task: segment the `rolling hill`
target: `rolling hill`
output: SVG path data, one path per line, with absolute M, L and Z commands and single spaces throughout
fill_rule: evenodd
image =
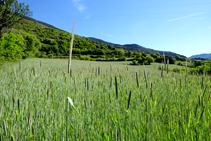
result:
M 103 40 L 97 38 L 91 37 L 87 37 L 87 38 L 92 40 L 98 42 L 108 45 L 112 45 L 110 46 L 117 48 L 121 48 L 125 50 L 129 50 L 131 51 L 135 50 L 147 53 L 148 54 L 155 53 L 153 54 L 158 53 L 161 55 L 163 55 L 164 52 L 166 56 L 167 55 L 175 57 L 177 55 L 179 55 L 181 57 L 187 58 L 186 56 L 176 53 L 168 51 L 163 51 L 155 50 L 141 46 L 137 44 L 128 44 L 122 45 L 109 42 L 107 42 Z M 39 22 L 38 23 L 50 28 L 56 29 L 61 31 L 68 32 L 66 31 L 65 31 L 49 24 L 45 23 L 41 21 L 39 21 L 29 17 L 23 17 L 27 20 L 35 22 Z

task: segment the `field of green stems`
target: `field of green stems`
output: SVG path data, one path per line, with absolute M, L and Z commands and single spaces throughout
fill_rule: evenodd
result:
M 130 66 L 123 62 L 101 62 L 81 61 L 73 60 L 72 65 L 72 71 L 68 75 L 68 61 L 56 59 L 28 59 L 21 62 L 4 68 L 0 70 L 0 141 L 13 140 L 30 140 L 34 141 L 43 140 L 49 141 L 54 140 L 100 140 L 104 141 L 115 140 L 131 141 L 146 140 L 211 140 L 211 77 L 204 75 L 199 76 L 189 75 L 184 72 L 182 74 L 158 70 L 158 65 L 154 64 L 150 66 Z

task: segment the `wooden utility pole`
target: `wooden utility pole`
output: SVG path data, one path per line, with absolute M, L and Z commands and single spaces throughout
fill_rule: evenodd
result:
M 68 73 L 72 72 L 71 71 L 71 65 L 72 51 L 73 46 L 74 34 L 75 22 L 73 22 L 72 35 L 71 43 L 70 48 L 70 52 L 68 64 Z

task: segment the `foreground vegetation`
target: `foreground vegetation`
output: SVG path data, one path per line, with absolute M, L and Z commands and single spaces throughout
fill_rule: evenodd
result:
M 168 74 L 164 71 L 161 78 L 161 71 L 159 71 L 152 66 L 145 66 L 128 66 L 120 62 L 101 62 L 73 61 L 71 75 L 67 73 L 67 60 L 51 60 L 29 59 L 18 64 L 0 70 L 0 140 L 61 140 L 65 139 L 68 132 L 68 140 L 169 140 L 211 140 L 211 116 L 210 112 L 211 106 L 210 98 L 211 88 L 211 81 L 210 76 L 196 76 L 169 72 Z M 73 105 L 70 106 L 67 112 L 67 96 L 73 100 Z

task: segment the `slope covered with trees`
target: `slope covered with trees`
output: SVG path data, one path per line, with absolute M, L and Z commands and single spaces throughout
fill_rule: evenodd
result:
M 20 58 L 36 57 L 47 58 L 68 58 L 71 38 L 71 33 L 69 33 L 59 29 L 47 27 L 48 24 L 42 24 L 34 20 L 23 19 L 18 23 L 11 29 L 6 31 L 2 40 L 3 42 L 10 41 L 5 37 L 11 36 L 9 37 L 17 36 L 19 41 L 24 43 L 18 45 L 21 46 L 21 51 L 17 57 L 17 58 L 10 59 L 12 58 L 4 59 L 5 61 L 14 60 Z M 146 54 L 145 52 L 141 52 L 136 50 L 131 51 L 129 50 L 125 50 L 121 48 L 116 48 L 108 44 L 104 44 L 100 42 L 92 40 L 88 38 L 76 35 L 74 36 L 73 55 L 73 59 L 90 60 L 113 61 L 123 61 L 130 60 L 128 61 L 136 60 L 141 63 L 145 62 L 145 64 L 150 64 L 150 62 L 161 62 L 163 57 L 159 54 Z M 0 46 L 6 46 L 2 42 Z M 8 56 L 4 54 L 4 58 L 7 58 Z M 174 58 L 169 56 L 169 58 L 173 58 L 170 60 L 174 60 Z

